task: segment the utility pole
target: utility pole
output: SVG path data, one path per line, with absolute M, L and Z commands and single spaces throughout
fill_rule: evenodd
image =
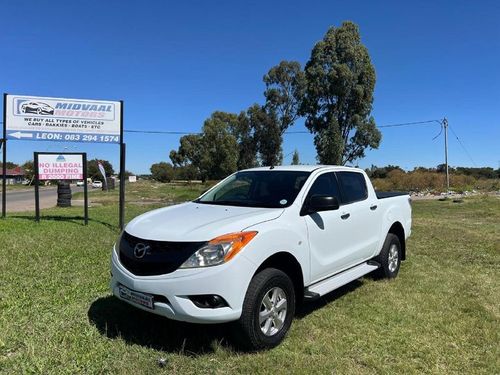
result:
M 445 149 L 445 158 L 446 178 L 446 185 L 447 189 L 446 192 L 448 195 L 449 189 L 449 177 L 448 158 L 448 122 L 446 118 L 444 118 L 442 124 L 444 129 Z

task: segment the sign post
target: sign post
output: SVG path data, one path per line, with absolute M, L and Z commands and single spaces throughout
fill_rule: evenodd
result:
M 38 154 L 36 151 L 34 154 L 34 167 L 35 195 L 35 219 L 38 223 L 40 220 L 40 214 L 39 193 L 39 163 Z
M 82 154 L 83 158 L 83 171 L 84 191 L 84 224 L 88 226 L 88 193 L 87 172 L 87 155 L 88 154 L 84 153 Z
M 119 176 L 120 180 L 119 193 L 119 224 L 120 230 L 124 230 L 125 215 L 124 217 L 125 197 L 125 168 L 126 150 L 126 146 L 123 140 L 123 111 L 124 105 L 123 101 L 120 101 L 120 169 Z
M 6 218 L 6 169 L 7 157 L 6 150 L 7 146 L 6 127 L 6 112 L 7 98 L 7 94 L 4 94 L 3 101 L 4 110 L 3 115 L 3 133 L 2 162 L 3 160 L 2 169 L 2 177 L 3 175 L 2 184 L 2 218 Z
M 35 176 L 35 207 L 36 221 L 40 221 L 39 196 L 39 182 L 43 180 L 84 180 L 84 216 L 85 224 L 88 225 L 88 195 L 86 178 L 87 174 L 86 153 L 67 153 L 45 152 L 34 152 Z
M 123 101 L 109 101 L 27 96 L 4 94 L 3 137 L 2 157 L 3 161 L 2 173 L 3 177 L 2 186 L 2 217 L 6 217 L 6 152 L 7 140 L 55 141 L 64 142 L 102 143 L 120 144 L 120 205 L 119 212 L 120 230 L 124 227 L 125 159 L 125 146 L 123 140 Z

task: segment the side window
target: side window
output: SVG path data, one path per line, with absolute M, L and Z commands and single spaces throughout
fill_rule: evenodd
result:
M 336 172 L 336 174 L 342 190 L 344 200 L 343 204 L 348 204 L 354 202 L 365 200 L 367 198 L 368 194 L 365 178 L 364 178 L 363 174 L 355 172 Z
M 314 182 L 309 191 L 308 196 L 309 197 L 313 195 L 328 195 L 337 197 L 339 201 L 341 200 L 340 191 L 335 177 L 333 172 L 325 173 L 319 176 Z

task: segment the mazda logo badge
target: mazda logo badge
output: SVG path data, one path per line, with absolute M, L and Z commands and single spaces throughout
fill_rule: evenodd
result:
M 134 248 L 134 253 L 135 257 L 139 259 L 144 257 L 149 250 L 150 250 L 150 246 L 143 243 L 137 243 L 135 247 Z

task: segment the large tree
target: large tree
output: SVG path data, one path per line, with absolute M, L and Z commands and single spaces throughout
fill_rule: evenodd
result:
M 178 151 L 171 150 L 169 155 L 172 162 L 175 167 L 179 167 L 191 164 L 198 166 L 200 161 L 201 149 L 201 141 L 202 137 L 198 134 L 191 134 L 180 137 L 180 145 Z
M 300 112 L 306 117 L 305 125 L 313 134 L 319 162 L 325 164 L 342 164 L 349 163 L 364 156 L 365 148 L 378 148 L 381 139 L 381 135 L 371 114 L 374 88 L 376 79 L 375 72 L 367 49 L 361 42 L 359 30 L 356 24 L 348 21 L 343 23 L 341 27 L 330 27 L 323 39 L 314 46 L 310 58 L 305 67 L 305 74 L 307 83 L 305 93 Z
M 281 145 L 282 141 L 280 126 L 275 112 L 257 104 L 255 104 L 247 110 L 247 114 L 249 125 L 254 131 L 254 135 L 259 158 L 262 166 L 275 166 L 280 164 L 283 158 Z
M 279 122 L 281 134 L 285 132 L 289 126 L 293 125 L 299 116 L 299 109 L 303 99 L 306 85 L 305 75 L 301 68 L 300 63 L 295 61 L 281 61 L 278 65 L 271 68 L 263 78 L 266 88 L 264 93 L 266 100 L 265 108 L 276 114 Z
M 220 179 L 237 170 L 238 152 L 238 145 L 235 137 L 230 132 L 231 123 L 235 120 L 232 116 L 224 112 L 216 111 L 204 123 L 202 130 L 200 168 L 202 179 Z
M 236 139 L 239 153 L 237 165 L 238 170 L 240 170 L 254 167 L 258 165 L 257 157 L 258 147 L 255 131 L 246 112 L 242 111 L 237 117 L 237 121 L 231 124 L 231 132 Z
M 197 135 L 188 135 L 181 137 L 179 149 L 170 151 L 170 158 L 176 167 L 195 167 L 202 180 L 211 179 L 220 179 L 237 170 L 238 153 L 239 155 L 238 146 L 235 136 L 231 134 L 231 130 L 237 120 L 237 115 L 216 111 L 204 123 L 201 134 Z

